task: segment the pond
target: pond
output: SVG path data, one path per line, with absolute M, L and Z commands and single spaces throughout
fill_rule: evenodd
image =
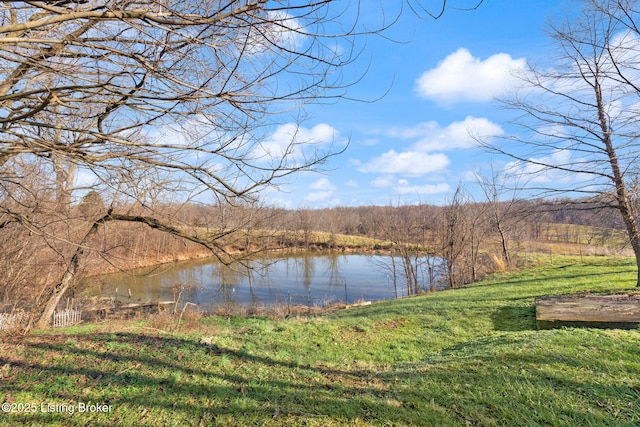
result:
M 265 307 L 281 304 L 312 306 L 323 306 L 339 302 L 352 303 L 359 301 L 374 301 L 406 296 L 406 287 L 399 260 L 395 259 L 397 273 L 394 280 L 392 258 L 388 256 L 331 254 L 305 254 L 257 259 L 250 262 L 251 269 L 225 266 L 213 259 L 203 259 L 172 264 L 133 273 L 117 273 L 86 279 L 81 284 L 81 297 L 112 297 L 124 303 L 175 300 L 180 291 L 180 301 L 196 304 L 205 312 L 214 312 L 220 308 L 256 306 Z M 415 258 L 416 265 L 425 265 L 426 258 Z M 424 277 L 422 283 L 429 280 Z

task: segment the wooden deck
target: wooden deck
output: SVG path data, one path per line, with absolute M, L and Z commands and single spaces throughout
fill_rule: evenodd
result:
M 549 329 L 557 327 L 568 326 L 634 329 L 640 327 L 640 294 L 631 294 L 627 295 L 572 295 L 539 297 L 535 299 L 537 324 L 539 329 Z

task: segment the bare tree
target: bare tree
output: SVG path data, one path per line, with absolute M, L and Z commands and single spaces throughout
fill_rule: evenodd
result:
M 481 188 L 485 198 L 485 203 L 486 213 L 492 228 L 496 231 L 499 237 L 501 253 L 504 262 L 508 266 L 512 264 L 511 251 L 512 231 L 519 216 L 517 211 L 518 205 L 518 201 L 517 197 L 519 184 L 517 179 L 513 179 L 509 187 L 503 182 L 505 178 L 496 172 L 492 164 L 489 175 L 485 175 L 478 171 L 475 172 L 476 179 Z
M 203 246 L 227 263 L 231 258 L 223 241 L 237 231 L 251 228 L 246 221 L 224 221 L 215 228 L 194 227 L 179 220 L 185 205 L 195 200 L 220 207 L 250 206 L 259 200 L 260 192 L 294 173 L 314 169 L 345 147 L 303 138 L 298 126 L 305 103 L 344 96 L 347 87 L 359 79 L 345 80 L 342 70 L 357 59 L 366 35 L 380 31 L 392 23 L 381 8 L 378 29 L 367 29 L 359 23 L 357 0 L 350 5 L 333 0 L 269 2 L 265 0 L 220 1 L 111 0 L 107 1 L 1 2 L 0 11 L 0 216 L 6 229 L 17 226 L 40 238 L 60 262 L 56 282 L 37 298 L 38 325 L 45 326 L 61 297 L 74 281 L 86 256 L 107 253 L 104 229 L 113 223 L 129 223 L 175 236 Z M 87 191 L 99 193 L 105 203 L 84 204 L 83 213 L 74 208 Z M 21 172 L 27 164 L 38 170 L 37 180 Z M 413 2 L 414 9 L 436 17 L 442 12 L 439 8 L 433 13 Z M 269 137 L 276 129 L 287 138 L 274 141 Z
M 469 235 L 468 224 L 465 217 L 465 207 L 467 203 L 467 199 L 461 186 L 458 186 L 450 201 L 444 208 L 441 219 L 440 234 L 440 250 L 444 265 L 447 280 L 449 288 L 457 288 L 464 277 L 460 270 L 462 270 L 461 261 L 463 260 Z
M 1 8 L 0 47 L 2 53 L 0 77 L 0 126 L 0 179 L 11 191 L 0 207 L 6 216 L 44 239 L 66 264 L 56 284 L 39 298 L 40 325 L 44 327 L 64 292 L 71 286 L 86 255 L 95 249 L 95 238 L 108 222 L 132 222 L 204 245 L 222 259 L 227 247 L 216 242 L 245 224 L 237 224 L 205 234 L 181 226 L 174 215 L 161 215 L 159 195 L 188 202 L 198 195 L 218 204 L 253 203 L 261 189 L 294 172 L 314 168 L 335 152 L 330 148 L 302 139 L 293 131 L 281 146 L 263 144 L 267 125 L 277 124 L 281 112 L 312 99 L 340 95 L 344 86 L 339 71 L 356 57 L 349 47 L 339 55 L 324 42 L 335 37 L 348 44 L 358 36 L 355 29 L 325 34 L 323 26 L 333 20 L 327 9 L 328 2 L 269 6 L 265 1 L 228 2 L 212 1 L 198 2 L 112 1 L 108 2 L 5 2 Z M 107 196 L 111 203 L 88 222 L 72 227 L 50 227 L 57 220 L 70 224 L 73 184 L 79 172 L 91 178 L 90 188 Z M 12 171 L 25 162 L 53 172 L 54 182 L 26 180 Z M 41 193 L 53 194 L 56 203 L 45 203 Z
M 298 211 L 299 213 L 299 228 L 300 232 L 301 230 L 304 247 L 308 249 L 310 244 L 312 230 L 313 230 L 312 216 L 309 208 L 303 208 Z
M 208 1 L 204 2 L 113 1 L 100 3 L 88 2 L 7 2 L 2 9 L 1 44 L 0 105 L 3 130 L 0 140 L 0 165 L 20 154 L 64 160 L 99 175 L 122 166 L 116 162 L 125 157 L 132 167 L 142 162 L 180 175 L 224 198 L 249 196 L 276 179 L 309 167 L 326 157 L 327 152 L 300 151 L 300 146 L 314 141 L 302 141 L 292 132 L 290 145 L 278 148 L 261 145 L 262 127 L 275 121 L 265 118 L 290 108 L 287 103 L 301 104 L 308 99 L 341 94 L 332 90 L 344 87 L 338 71 L 354 59 L 354 51 L 338 55 L 322 42 L 336 35 L 349 42 L 356 34 L 348 33 L 323 34 L 322 27 L 329 18 L 322 2 L 296 6 L 267 5 L 265 1 L 233 2 Z
M 579 201 L 615 209 L 619 212 L 626 227 L 627 235 L 640 267 L 640 231 L 638 224 L 638 211 L 634 200 L 633 183 L 637 181 L 640 143 L 640 117 L 637 99 L 640 89 L 637 83 L 640 72 L 640 22 L 639 2 L 635 0 L 582 0 L 574 15 L 549 28 L 557 51 L 554 67 L 532 68 L 523 77 L 523 89 L 510 99 L 504 101 L 505 105 L 520 114 L 517 121 L 522 131 L 504 139 L 504 144 L 491 144 L 490 149 L 510 156 L 514 161 L 508 167 L 519 174 L 530 174 L 529 188 L 538 190 L 542 193 L 571 194 L 580 196 Z M 640 268 L 637 283 L 640 287 Z
M 383 239 L 392 243 L 389 256 L 382 257 L 378 264 L 379 268 L 392 279 L 395 292 L 398 297 L 398 285 L 401 278 L 405 287 L 404 295 L 413 295 L 421 291 L 424 287 L 421 282 L 420 268 L 424 255 L 419 246 L 420 224 L 413 208 L 409 206 L 390 206 L 381 207 L 374 219 L 375 226 L 373 232 Z
M 470 279 L 474 282 L 478 280 L 480 276 L 479 271 L 481 262 L 481 246 L 484 242 L 485 238 L 488 233 L 487 220 L 488 207 L 486 203 L 480 203 L 470 202 L 464 205 L 466 226 L 468 233 L 468 254 L 470 273 Z

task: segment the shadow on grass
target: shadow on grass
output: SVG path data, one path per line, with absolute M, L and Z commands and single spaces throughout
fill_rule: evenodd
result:
M 30 402 L 57 404 L 71 406 L 80 401 L 111 405 L 112 411 L 106 414 L 98 413 L 38 412 L 31 414 L 11 414 L 2 421 L 18 424 L 98 425 L 211 425 L 215 424 L 244 425 L 251 424 L 268 425 L 297 424 L 302 419 L 316 419 L 316 425 L 354 422 L 358 419 L 376 419 L 375 424 L 396 423 L 413 423 L 418 417 L 412 410 L 389 403 L 380 388 L 372 385 L 380 380 L 376 371 L 334 369 L 330 367 L 305 365 L 214 344 L 207 345 L 187 339 L 120 333 L 110 334 L 30 337 L 21 341 L 17 346 L 22 351 L 0 355 L 0 367 L 7 366 L 11 375 L 0 382 L 0 401 L 20 403 L 27 395 Z
M 498 309 L 493 313 L 491 317 L 495 330 L 500 331 L 520 331 L 537 330 L 534 306 L 506 306 Z
M 127 333 L 84 335 L 33 336 L 0 344 L 0 401 L 72 404 L 87 402 L 111 405 L 111 413 L 65 413 L 3 414 L 2 425 L 137 425 L 412 425 L 517 424 L 521 416 L 537 416 L 527 422 L 554 425 L 551 415 L 560 414 L 569 422 L 585 425 L 622 425 L 619 420 L 632 420 L 628 412 L 617 418 L 610 416 L 611 411 L 626 407 L 640 396 L 624 385 L 581 377 L 566 377 L 559 371 L 556 377 L 538 371 L 561 360 L 567 367 L 584 372 L 584 363 L 554 351 L 546 351 L 547 338 L 561 332 L 529 333 L 500 333 L 456 345 L 431 355 L 419 363 L 382 367 L 363 365 L 341 368 L 321 363 L 322 358 L 305 355 L 299 360 L 319 360 L 311 365 L 291 360 L 291 355 L 278 356 L 272 351 L 234 348 L 221 337 L 212 337 L 211 343 L 204 344 L 193 339 Z M 521 320 L 522 330 L 529 324 L 530 307 L 506 307 L 495 314 L 498 324 L 512 324 L 514 316 Z M 565 406 L 560 395 L 575 394 L 584 404 Z M 587 366 L 604 372 L 611 369 L 611 361 L 605 358 L 600 366 Z M 596 407 L 601 402 L 614 402 L 612 409 Z M 551 404 L 553 411 L 544 411 Z

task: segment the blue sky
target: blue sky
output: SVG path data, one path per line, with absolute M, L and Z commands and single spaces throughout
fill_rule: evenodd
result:
M 303 173 L 291 179 L 279 190 L 266 194 L 267 203 L 289 208 L 431 203 L 444 203 L 460 182 L 479 200 L 481 195 L 474 189 L 473 170 L 487 171 L 492 163 L 499 171 L 510 159 L 492 156 L 475 147 L 468 131 L 483 135 L 508 133 L 508 115 L 495 101 L 495 97 L 506 96 L 515 83 L 512 74 L 528 62 L 543 63 L 549 55 L 550 42 L 545 33 L 545 24 L 563 11 L 564 1 L 485 0 L 478 9 L 471 11 L 448 9 L 439 20 L 421 19 L 407 12 L 387 36 L 404 42 L 395 43 L 381 37 L 369 36 L 364 53 L 352 72 L 368 69 L 362 81 L 349 89 L 348 96 L 358 99 L 373 100 L 388 92 L 382 99 L 372 102 L 339 101 L 331 105 L 308 106 L 309 119 L 302 123 L 302 131 L 310 139 L 324 140 L 333 139 L 338 145 L 348 138 L 350 142 L 346 151 L 325 165 L 325 174 Z M 472 4 L 474 1 L 449 1 L 449 6 Z M 272 136 L 276 141 L 279 133 L 286 133 L 286 128 L 280 127 Z M 433 4 L 435 9 L 439 0 L 423 0 L 423 4 Z

